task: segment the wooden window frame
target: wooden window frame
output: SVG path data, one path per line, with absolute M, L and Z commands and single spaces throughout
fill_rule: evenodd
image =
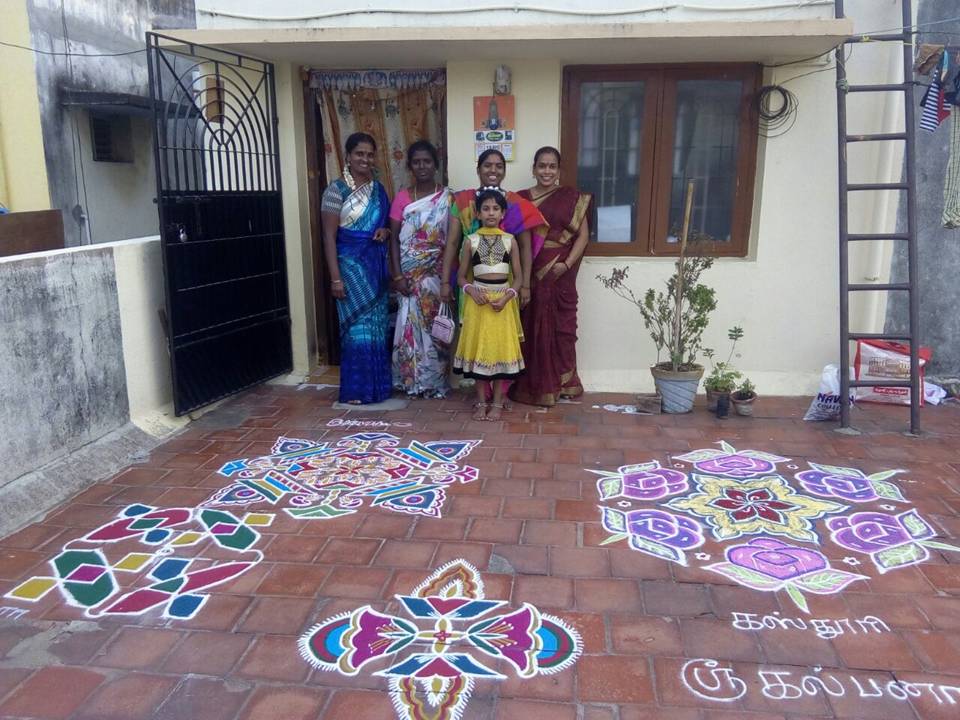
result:
M 600 239 L 587 245 L 586 255 L 603 257 L 636 256 L 676 256 L 679 250 L 675 244 L 666 243 L 669 220 L 673 148 L 676 116 L 677 82 L 684 80 L 741 80 L 742 85 L 735 189 L 730 241 L 712 243 L 701 251 L 714 256 L 744 257 L 748 254 L 756 174 L 759 118 L 753 103 L 762 80 L 762 66 L 752 63 L 718 64 L 618 65 L 574 65 L 564 67 L 562 98 L 561 134 L 562 174 L 567 183 L 576 186 L 579 145 L 580 86 L 586 82 L 645 81 L 645 91 L 635 236 L 630 243 L 605 243 Z

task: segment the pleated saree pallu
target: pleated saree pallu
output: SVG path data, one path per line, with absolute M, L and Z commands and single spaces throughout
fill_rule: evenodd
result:
M 580 259 L 557 278 L 553 273 L 554 265 L 566 261 L 583 224 L 590 216 L 592 196 L 569 187 L 560 187 L 534 202 L 549 224 L 544 244 L 534 258 L 531 276 L 531 301 L 521 314 L 525 339 L 522 349 L 527 371 L 510 389 L 510 398 L 531 405 L 552 406 L 562 397 L 576 397 L 584 392 L 577 371 L 576 352 L 578 295 L 576 285 Z M 531 197 L 528 191 L 522 191 L 521 196 Z
M 378 403 L 389 398 L 392 391 L 390 356 L 387 333 L 388 325 L 388 288 L 387 243 L 374 241 L 373 236 L 378 229 L 386 226 L 389 200 L 382 185 L 375 180 L 353 191 L 343 180 L 337 179 L 324 193 L 321 210 L 338 213 L 340 218 L 336 241 L 338 261 L 346 297 L 337 301 L 341 348 L 340 402 Z

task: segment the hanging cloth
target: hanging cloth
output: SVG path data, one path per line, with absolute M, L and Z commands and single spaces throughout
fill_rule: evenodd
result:
M 930 132 L 934 132 L 946 118 L 950 117 L 951 106 L 946 103 L 943 79 L 949 71 L 948 53 L 943 53 L 940 69 L 935 73 L 921 104 L 923 109 L 920 121 L 920 129 Z
M 920 45 L 914 64 L 914 71 L 918 74 L 928 76 L 936 68 L 940 66 L 945 49 L 944 45 L 932 44 L 925 43 Z
M 955 229 L 960 228 L 960 117 L 954 113 L 952 121 L 948 166 L 944 188 L 944 209 L 942 219 L 943 226 L 948 229 Z

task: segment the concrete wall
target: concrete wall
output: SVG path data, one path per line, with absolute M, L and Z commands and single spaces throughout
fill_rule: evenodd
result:
M 5 459 L 0 471 L 0 487 L 131 423 L 157 437 L 184 425 L 186 420 L 173 417 L 169 357 L 159 314 L 164 302 L 159 237 L 151 237 L 94 246 L 0 258 L 0 373 L 0 456 Z
M 0 259 L 0 361 L 0 384 L 3 401 L 0 408 L 0 486 L 122 426 L 128 419 L 124 362 L 120 339 L 120 323 L 112 250 L 106 248 L 80 252 L 62 251 Z
M 11 211 L 26 211 L 43 210 L 51 208 L 43 152 L 43 141 L 40 129 L 40 112 L 33 54 L 18 48 L 0 46 L 0 167 L 0 203 Z M 25 0 L 7 0 L 3 6 L 3 21 L 0 25 L 0 41 L 28 47 L 31 39 Z
M 960 298 L 956 272 L 960 265 L 960 231 L 942 228 L 943 194 L 949 150 L 951 123 L 957 121 L 955 116 L 932 134 L 917 130 L 917 170 L 918 242 L 920 286 L 920 335 L 922 344 L 933 348 L 933 359 L 928 369 L 929 373 L 944 376 L 960 376 L 960 313 L 957 309 Z M 955 0 L 920 0 L 918 22 L 926 23 L 957 17 Z M 904 332 L 908 327 L 908 304 L 905 297 L 897 295 L 891 301 L 887 318 L 887 329 L 892 332 Z M 898 281 L 905 281 L 907 273 L 906 247 L 898 247 L 894 259 L 893 277 Z M 960 37 L 960 20 L 935 27 L 953 36 L 932 36 L 930 42 L 941 42 L 947 37 L 952 37 L 954 45 Z M 901 208 L 897 224 L 902 231 L 906 226 L 905 208 Z M 918 88 L 915 95 L 918 103 L 923 89 Z
M 156 191 L 150 163 L 152 137 L 147 133 L 140 134 L 135 169 L 111 163 L 93 163 L 89 156 L 90 136 L 84 109 L 67 112 L 61 105 L 61 88 L 147 95 L 148 79 L 145 52 L 109 57 L 96 57 L 35 55 L 35 65 L 46 168 L 52 205 L 63 210 L 67 246 L 157 233 L 158 219 L 152 200 Z M 144 49 L 144 33 L 151 28 L 194 27 L 195 19 L 194 0 L 27 0 L 30 29 L 30 46 L 53 53 L 66 51 L 65 28 L 72 53 L 122 53 Z M 78 221 L 73 209 L 78 206 L 89 219 L 89 239 L 82 221 Z M 132 171 L 139 178 L 135 184 L 128 183 Z M 96 197 L 108 193 L 110 198 Z

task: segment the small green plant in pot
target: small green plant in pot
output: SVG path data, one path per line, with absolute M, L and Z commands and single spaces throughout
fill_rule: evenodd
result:
M 753 412 L 753 404 L 757 396 L 754 384 L 748 378 L 744 378 L 735 392 L 731 396 L 731 400 L 738 415 L 745 416 L 752 416 Z
M 728 330 L 727 335 L 732 344 L 726 361 L 715 361 L 716 354 L 713 348 L 704 348 L 703 353 L 711 362 L 711 371 L 704 380 L 704 387 L 707 395 L 708 409 L 712 411 L 716 409 L 718 398 L 723 395 L 729 396 L 735 390 L 742 375 L 732 364 L 734 357 L 740 357 L 735 354 L 737 343 L 744 335 L 743 329 L 737 325 Z

